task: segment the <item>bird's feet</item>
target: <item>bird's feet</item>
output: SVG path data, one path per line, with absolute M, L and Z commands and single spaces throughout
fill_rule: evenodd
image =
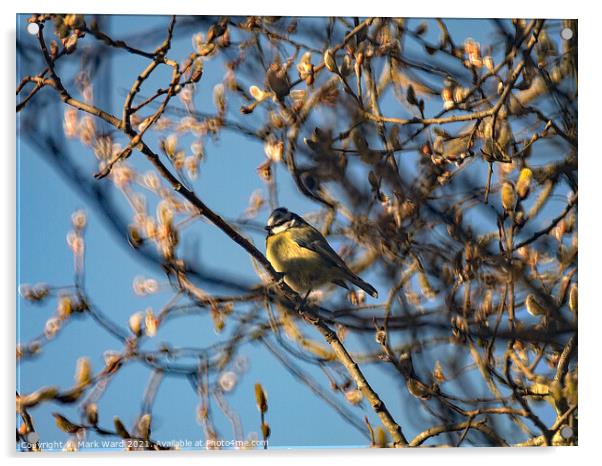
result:
M 296 311 L 301 314 L 307 302 L 308 297 L 311 291 L 311 289 L 307 291 L 307 292 L 301 300 L 301 301 L 298 302 L 296 306 Z
M 275 272 L 276 283 L 278 286 L 282 286 L 284 283 L 285 277 L 285 273 L 279 272 Z

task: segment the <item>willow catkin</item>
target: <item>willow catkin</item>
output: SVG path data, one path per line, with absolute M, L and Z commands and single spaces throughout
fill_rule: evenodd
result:
M 513 211 L 516 203 L 516 197 L 514 187 L 510 182 L 506 181 L 502 184 L 501 193 L 501 197 L 502 205 L 505 211 L 509 212 Z
M 78 359 L 76 367 L 75 380 L 78 385 L 86 385 L 90 383 L 91 377 L 91 373 L 92 373 L 90 364 L 89 359 L 85 357 L 82 357 Z
M 374 441 L 375 445 L 374 446 L 378 448 L 386 448 L 389 442 L 386 431 L 379 426 L 378 426 L 376 430 L 375 440 Z
M 533 174 L 531 169 L 524 167 L 520 172 L 516 186 L 516 191 L 518 195 L 521 200 L 525 199 L 529 193 L 531 183 Z
M 142 332 L 142 324 L 145 318 L 142 312 L 136 312 L 130 316 L 128 323 L 129 323 L 129 327 L 132 332 L 135 336 L 140 336 Z
M 569 307 L 572 312 L 576 313 L 578 310 L 578 289 L 577 284 L 573 283 L 571 286 L 569 294 Z
M 126 439 L 130 438 L 130 436 L 127 430 L 117 415 L 114 418 L 114 424 L 115 430 L 118 436 L 124 439 Z
M 326 67 L 329 71 L 333 73 L 337 73 L 338 72 L 338 68 L 335 60 L 334 55 L 331 49 L 327 49 L 324 54 L 324 63 Z
M 534 295 L 533 294 L 529 294 L 526 299 L 525 303 L 527 310 L 530 314 L 534 316 L 538 316 L 542 315 L 546 313 L 544 308 L 537 301 Z
M 17 411 L 19 411 L 23 408 L 30 408 L 35 406 L 39 404 L 40 402 L 52 399 L 58 394 L 58 388 L 51 386 L 53 387 L 43 387 L 32 393 L 25 395 L 21 396 L 17 396 Z
M 264 391 L 262 386 L 260 383 L 256 383 L 255 386 L 255 393 L 256 401 L 258 409 L 262 414 L 266 412 L 267 412 L 268 406 L 267 402 L 267 398 Z
M 152 337 L 156 335 L 157 331 L 158 322 L 156 317 L 155 317 L 152 308 L 147 308 L 145 315 L 145 331 L 147 336 Z
M 64 319 L 68 318 L 72 311 L 72 301 L 70 296 L 64 296 L 59 299 L 57 306 L 57 313 L 60 318 Z
M 88 421 L 91 425 L 97 425 L 98 421 L 98 409 L 96 403 L 89 403 L 85 405 L 85 414 Z
M 57 413 L 52 413 L 53 417 L 55 418 L 55 422 L 58 428 L 62 431 L 66 433 L 73 434 L 77 432 L 81 427 L 75 424 L 74 424 L 65 417 Z
M 145 414 L 141 416 L 137 424 L 137 429 L 139 434 L 142 439 L 148 440 L 151 431 L 150 427 L 151 423 L 151 416 L 149 413 L 145 413 Z

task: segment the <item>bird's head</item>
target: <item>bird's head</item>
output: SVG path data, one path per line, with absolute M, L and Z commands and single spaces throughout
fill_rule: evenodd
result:
M 267 221 L 265 228 L 270 234 L 276 234 L 293 227 L 304 223 L 303 219 L 296 214 L 283 207 L 279 207 L 273 211 Z

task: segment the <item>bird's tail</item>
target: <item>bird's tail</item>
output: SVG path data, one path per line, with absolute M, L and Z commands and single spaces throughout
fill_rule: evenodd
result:
M 363 280 L 355 274 L 350 274 L 348 280 L 358 287 L 360 288 L 373 297 L 376 298 L 378 297 L 378 293 L 376 289 L 368 283 Z

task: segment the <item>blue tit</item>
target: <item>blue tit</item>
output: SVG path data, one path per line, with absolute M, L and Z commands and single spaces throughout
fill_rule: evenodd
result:
M 266 255 L 275 270 L 283 275 L 284 282 L 292 289 L 307 296 L 310 291 L 328 283 L 332 283 L 348 289 L 347 281 L 352 283 L 374 297 L 378 296 L 377 290 L 352 272 L 328 243 L 322 234 L 298 215 L 281 207 L 272 211 L 265 228 L 268 232 L 266 240 Z

